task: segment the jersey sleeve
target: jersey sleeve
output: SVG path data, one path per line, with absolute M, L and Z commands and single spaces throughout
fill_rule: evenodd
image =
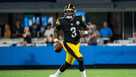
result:
M 55 34 L 55 38 L 60 38 L 58 37 L 60 34 L 60 32 L 62 28 L 61 27 L 62 23 L 61 25 L 61 19 L 59 17 L 56 21 L 54 33 Z
M 56 30 L 59 31 L 61 30 L 61 19 L 59 17 L 56 21 Z
M 85 21 L 85 17 L 83 15 L 81 18 L 82 26 L 85 30 L 87 27 Z
M 87 27 L 85 21 L 85 17 L 83 16 L 79 16 L 78 18 L 80 21 L 80 29 L 86 29 Z

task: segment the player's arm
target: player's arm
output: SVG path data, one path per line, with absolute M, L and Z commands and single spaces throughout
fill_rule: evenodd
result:
M 54 41 L 55 45 L 55 49 L 54 47 L 55 52 L 60 52 L 62 48 L 62 44 L 60 40 L 58 39 L 62 28 L 61 27 L 61 23 L 60 19 L 57 19 L 56 23 L 55 27 L 56 25 L 55 29 L 54 34 L 55 32 L 55 37 Z
M 87 30 L 88 28 L 87 29 L 87 24 L 85 22 L 85 17 L 84 16 L 80 16 L 79 18 L 80 22 L 80 29 L 83 30 Z
M 55 38 L 58 38 L 59 35 L 61 30 L 61 20 L 59 18 L 56 20 L 55 29 L 55 33 L 54 31 L 55 35 Z
M 82 35 L 84 35 L 88 34 L 88 28 L 86 23 L 85 22 L 85 17 L 84 16 L 80 16 L 79 18 L 80 22 L 80 30 Z

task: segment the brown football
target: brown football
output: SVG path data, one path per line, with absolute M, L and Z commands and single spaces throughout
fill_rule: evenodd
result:
M 59 53 L 59 51 L 60 53 L 63 47 L 61 43 L 62 42 L 57 41 L 59 42 L 56 42 L 55 48 L 55 52 Z

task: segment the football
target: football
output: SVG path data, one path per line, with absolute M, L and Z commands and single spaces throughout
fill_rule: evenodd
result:
M 55 52 L 59 53 L 59 51 L 60 53 L 63 47 L 61 42 L 59 41 L 57 41 L 55 45 Z

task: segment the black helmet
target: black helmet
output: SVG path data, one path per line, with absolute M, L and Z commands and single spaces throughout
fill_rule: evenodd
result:
M 64 11 L 65 13 L 69 12 L 73 12 L 73 14 L 75 10 L 75 6 L 74 5 L 69 3 L 70 4 L 68 4 L 65 6 Z

